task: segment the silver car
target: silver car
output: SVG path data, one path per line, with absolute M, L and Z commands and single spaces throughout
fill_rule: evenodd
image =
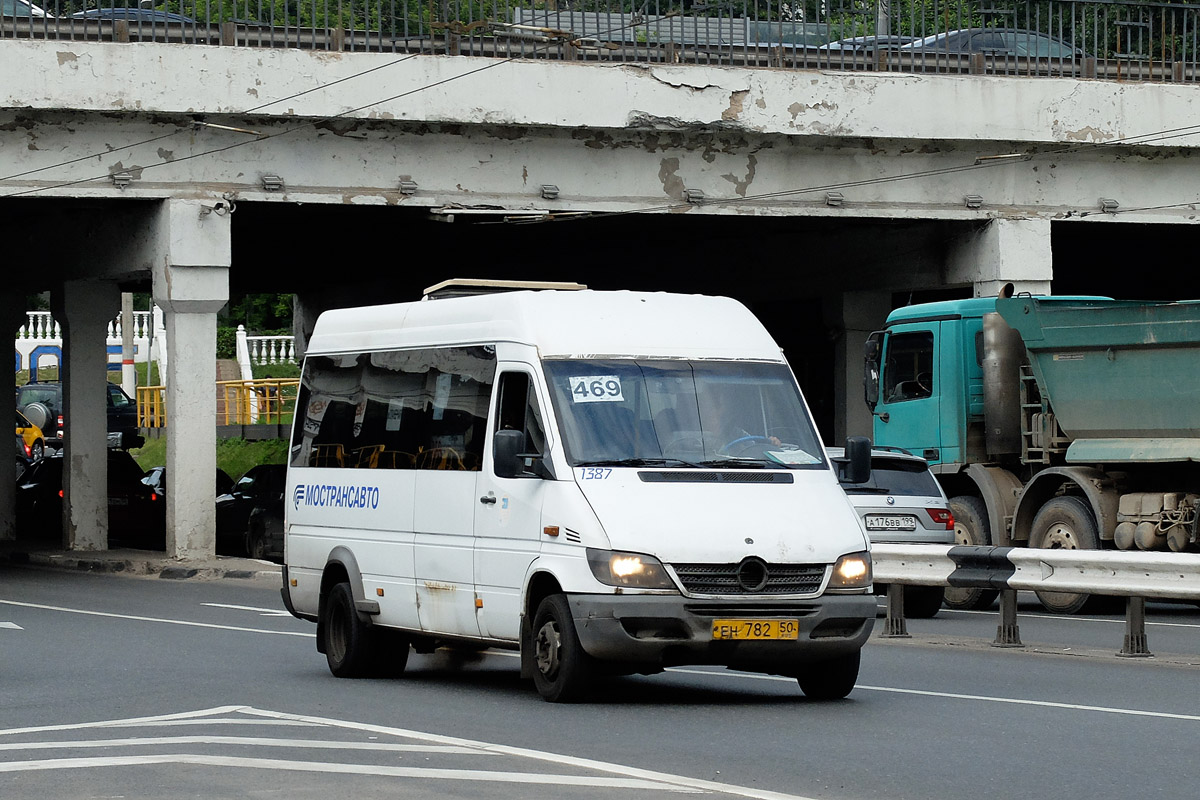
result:
M 946 496 L 923 458 L 898 449 L 874 448 L 872 452 L 872 471 L 868 482 L 855 484 L 843 481 L 842 486 L 857 512 L 861 525 L 872 543 L 914 543 L 955 544 L 954 520 Z M 944 587 L 906 586 L 904 596 L 905 616 L 917 618 L 929 618 L 936 615 L 942 604 Z M 843 456 L 843 448 L 826 448 L 832 459 Z M 886 592 L 886 585 L 876 584 L 877 593 Z

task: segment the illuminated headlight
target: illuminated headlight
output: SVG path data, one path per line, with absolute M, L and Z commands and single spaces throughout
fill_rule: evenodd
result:
M 617 551 L 607 551 L 588 548 L 586 552 L 589 567 L 599 582 L 612 586 L 653 589 L 675 589 L 674 585 L 660 561 L 652 556 L 641 554 Z
M 834 566 L 828 588 L 833 589 L 868 589 L 872 584 L 872 564 L 869 552 L 863 551 L 844 555 L 838 559 Z

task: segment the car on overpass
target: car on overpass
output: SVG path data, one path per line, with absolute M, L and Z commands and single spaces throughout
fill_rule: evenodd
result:
M 26 0 L 0 0 L 0 17 L 25 18 L 52 18 L 52 16 L 36 5 L 30 3 Z
M 956 30 L 930 35 L 901 46 L 899 52 L 949 53 L 958 54 L 981 53 L 994 56 L 1032 58 L 1046 58 L 1058 60 L 1072 60 L 1084 58 L 1084 52 L 1070 43 L 1052 35 L 1024 29 L 979 27 Z

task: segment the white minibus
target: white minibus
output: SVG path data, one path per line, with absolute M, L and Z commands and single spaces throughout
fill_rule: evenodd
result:
M 293 615 L 317 623 L 317 646 L 336 677 L 400 673 L 410 654 L 445 647 L 519 650 L 521 670 L 547 701 L 577 701 L 604 674 L 658 673 L 668 666 L 705 664 L 794 677 L 806 696 L 825 699 L 845 697 L 857 679 L 860 653 L 876 617 L 869 548 L 780 349 L 746 307 L 728 298 L 662 293 L 495 287 L 508 291 L 323 312 L 307 345 L 291 441 L 285 502 L 284 604 Z M 849 439 L 844 471 L 865 481 L 870 462 L 869 440 Z

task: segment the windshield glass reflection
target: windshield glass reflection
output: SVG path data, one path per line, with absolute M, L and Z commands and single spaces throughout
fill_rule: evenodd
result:
M 631 360 L 547 360 L 544 366 L 571 465 L 742 467 L 799 468 L 825 465 L 823 452 L 791 372 L 782 364 L 736 362 Z

